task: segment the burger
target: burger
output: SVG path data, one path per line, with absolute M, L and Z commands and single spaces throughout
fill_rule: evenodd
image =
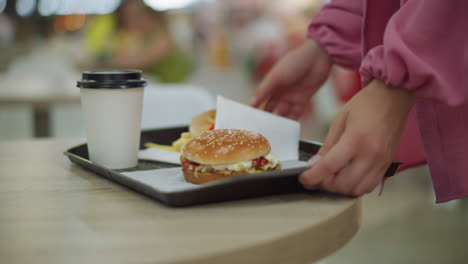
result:
M 192 138 L 184 145 L 180 159 L 183 172 L 186 181 L 196 184 L 200 184 L 222 179 L 241 175 L 258 173 L 281 168 L 281 165 L 277 158 L 270 153 L 271 148 L 269 142 L 264 136 L 257 132 L 235 129 L 216 129 L 204 132 Z
M 189 128 L 189 132 L 193 135 L 197 135 L 205 131 L 213 129 L 216 116 L 216 110 L 212 109 L 207 111 L 206 111 L 199 114 L 193 117 L 190 124 Z
M 150 142 L 146 142 L 144 145 L 149 148 L 151 147 L 176 152 L 181 152 L 183 147 L 192 137 L 201 133 L 205 131 L 214 129 L 214 125 L 216 113 L 216 110 L 212 109 L 201 113 L 193 117 L 189 126 L 189 131 L 185 132 L 182 132 L 180 136 L 177 140 L 173 141 L 171 145 L 166 145 L 158 144 Z

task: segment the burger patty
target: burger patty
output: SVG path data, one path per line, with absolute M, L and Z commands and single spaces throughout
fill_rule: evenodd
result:
M 181 161 L 182 171 L 208 172 L 217 172 L 222 171 L 225 173 L 229 173 L 234 171 L 238 172 L 242 172 L 244 171 L 248 173 L 252 173 L 264 171 L 270 169 L 275 169 L 278 165 L 277 161 L 276 164 L 272 162 L 263 156 L 258 158 L 251 161 L 251 166 L 242 166 L 243 162 L 237 163 L 240 168 L 236 168 L 235 170 L 226 168 L 220 169 L 214 167 L 219 167 L 221 166 L 211 165 L 202 165 L 198 163 L 194 162 L 182 157 Z M 247 163 L 250 161 L 246 161 Z M 228 166 L 230 165 L 225 165 Z

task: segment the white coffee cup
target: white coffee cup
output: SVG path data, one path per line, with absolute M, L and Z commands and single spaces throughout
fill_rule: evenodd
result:
M 142 114 L 144 87 L 148 84 L 141 76 L 141 71 L 133 70 L 124 71 L 88 71 L 82 73 L 82 78 L 77 85 L 80 89 L 81 99 L 81 104 L 86 132 L 88 152 L 90 160 L 95 163 L 111 169 L 121 169 L 135 167 L 138 163 L 138 154 L 140 142 L 141 118 Z

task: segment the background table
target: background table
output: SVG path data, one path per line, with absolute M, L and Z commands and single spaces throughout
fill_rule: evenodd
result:
M 18 50 L 21 56 L 16 56 L 5 71 L 0 73 L 0 105 L 20 105 L 31 106 L 33 114 L 34 130 L 33 136 L 38 137 L 47 137 L 51 136 L 50 129 L 52 119 L 51 109 L 58 104 L 65 105 L 79 105 L 79 90 L 76 86 L 76 82 L 81 76 L 80 69 L 76 66 L 77 54 L 80 54 L 80 45 L 79 41 L 68 41 L 61 43 L 59 39 L 54 39 L 46 43 L 36 43 L 33 50 Z
M 79 93 L 75 93 L 45 92 L 40 94 L 10 93 L 0 92 L 0 105 L 31 105 L 33 110 L 34 132 L 34 137 L 50 137 L 51 135 L 50 131 L 51 123 L 51 107 L 55 104 L 70 104 L 79 105 L 80 101 Z
M 208 264 L 215 263 L 269 263 L 311 263 L 332 253 L 349 241 L 357 231 L 361 222 L 361 200 L 321 194 L 292 194 L 182 208 L 171 208 L 71 164 L 62 153 L 67 148 L 81 142 L 66 141 L 36 140 L 0 143 L 0 255 L 3 263 L 198 263 Z

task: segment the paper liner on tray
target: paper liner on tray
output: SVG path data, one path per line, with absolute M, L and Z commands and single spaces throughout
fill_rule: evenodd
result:
M 275 155 L 280 161 L 291 160 L 298 160 L 300 129 L 300 124 L 296 121 L 282 117 L 245 105 L 236 102 L 218 95 L 217 100 L 217 110 L 215 124 L 216 129 L 226 128 L 233 129 L 242 129 L 254 131 L 262 134 L 269 140 L 271 147 L 271 153 Z
M 272 149 L 271 153 L 275 155 L 280 161 L 293 160 L 298 160 L 300 129 L 300 124 L 296 121 L 275 115 L 228 99 L 218 95 L 216 106 L 216 113 L 215 128 L 218 129 L 224 128 L 229 129 L 241 129 L 255 131 L 265 136 L 269 141 Z M 154 148 L 149 148 L 140 151 L 139 156 L 140 159 L 154 160 L 167 162 L 175 164 L 179 164 L 180 153 Z

